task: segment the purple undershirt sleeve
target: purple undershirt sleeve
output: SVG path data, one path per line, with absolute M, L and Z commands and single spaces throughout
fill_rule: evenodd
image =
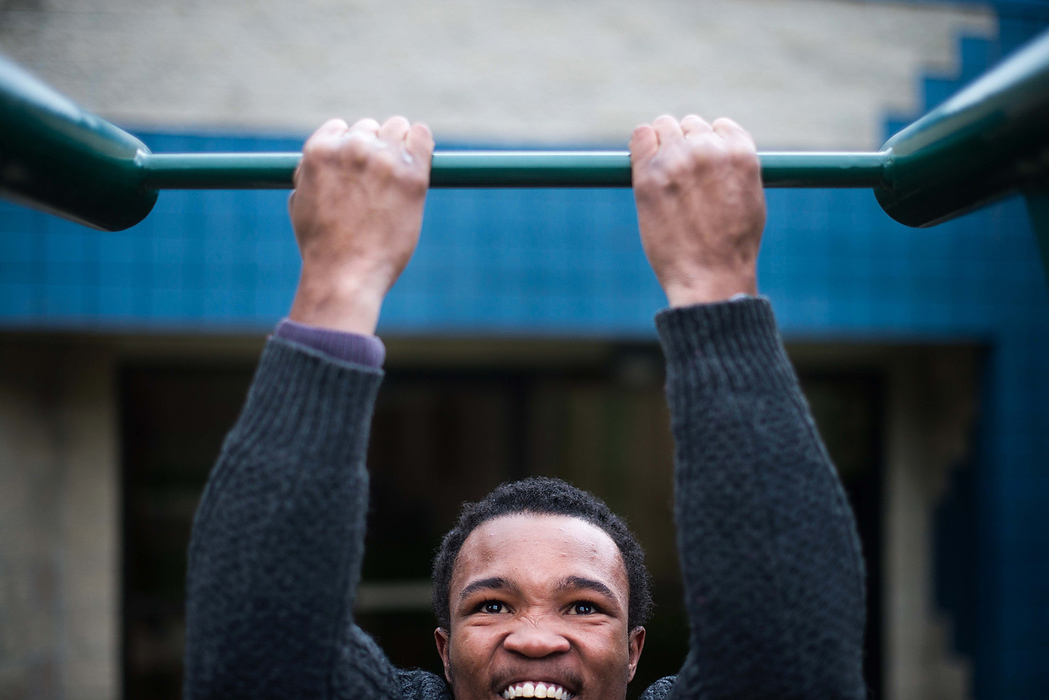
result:
M 335 330 L 295 322 L 285 318 L 277 325 L 274 335 L 281 338 L 319 351 L 335 359 L 381 370 L 385 357 L 386 349 L 379 337 Z
M 385 359 L 385 347 L 379 337 L 335 330 L 295 322 L 285 318 L 277 326 L 274 334 L 279 337 L 317 350 L 335 359 L 374 368 L 381 369 Z M 745 294 L 736 294 L 729 301 L 754 298 Z

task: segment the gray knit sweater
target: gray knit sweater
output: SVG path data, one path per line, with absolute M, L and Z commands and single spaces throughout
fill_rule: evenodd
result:
M 675 509 L 690 628 L 690 652 L 676 678 L 661 679 L 644 693 L 644 700 L 691 698 L 862 698 L 865 694 L 861 671 L 864 606 L 862 559 L 851 511 L 814 426 L 764 299 L 662 311 L 656 321 L 667 364 L 667 390 L 675 440 Z M 368 481 L 364 463 L 373 405 L 383 373 L 338 361 L 275 337 L 266 347 L 243 412 L 226 441 L 197 513 L 189 552 L 185 698 L 325 698 L 443 700 L 452 697 L 444 680 L 428 672 L 398 670 L 353 620 L 352 607 L 362 563 Z

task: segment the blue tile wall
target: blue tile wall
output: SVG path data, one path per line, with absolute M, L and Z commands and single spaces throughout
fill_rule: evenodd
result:
M 937 522 L 937 601 L 954 616 L 955 647 L 972 658 L 977 698 L 1049 698 L 1049 456 L 1049 293 L 1022 202 L 1014 199 L 932 229 L 910 230 L 885 217 L 869 191 L 770 190 L 768 223 L 759 272 L 761 289 L 772 298 L 783 332 L 790 340 L 979 342 L 987 347 L 984 393 L 975 459 L 954 473 Z M 286 192 L 164 192 L 146 221 L 126 232 L 102 233 L 0 201 L 0 328 L 154 332 L 267 332 L 289 307 L 300 265 L 286 213 Z M 634 209 L 629 191 L 460 191 L 431 192 L 419 249 L 384 307 L 381 333 L 419 335 L 527 335 L 653 338 L 652 315 L 664 302 L 638 242 Z M 961 72 L 955 76 L 926 76 L 917 83 L 929 108 L 1049 23 L 1046 2 L 998 3 L 1002 29 L 997 41 L 960 37 Z M 299 150 L 301 138 L 147 131 L 138 133 L 155 152 Z M 917 114 L 889 118 L 887 135 L 910 122 Z
M 936 600 L 951 616 L 954 648 L 973 660 L 974 695 L 978 698 L 1049 698 L 1049 462 L 1049 329 L 1042 271 L 1032 261 L 1039 255 L 1019 200 L 1013 200 L 959 221 L 961 234 L 945 244 L 943 259 L 964 267 L 954 279 L 965 284 L 953 292 L 957 302 L 944 318 L 954 317 L 969 306 L 975 320 L 989 328 L 985 340 L 988 349 L 980 422 L 974 438 L 979 447 L 973 459 L 953 471 L 936 518 Z M 952 81 L 959 86 L 1049 26 L 1049 2 L 996 2 L 1001 28 L 996 42 L 963 37 L 960 43 L 961 69 L 959 77 L 928 76 L 922 82 L 928 109 L 950 94 Z M 1014 235 L 1023 230 L 1026 240 Z
M 105 234 L 7 203 L 0 204 L 0 325 L 10 327 L 163 328 L 186 331 L 232 328 L 265 331 L 288 310 L 300 263 L 287 219 L 285 191 L 249 192 L 162 192 L 153 214 L 131 230 Z M 759 271 L 762 289 L 774 300 L 784 332 L 796 337 L 944 339 L 989 338 L 1009 325 L 1035 332 L 1045 312 L 1045 283 L 1022 203 L 1014 200 L 932 229 L 912 230 L 890 221 L 867 191 L 769 190 L 769 220 Z M 415 332 L 587 334 L 652 337 L 651 317 L 664 300 L 645 260 L 637 235 L 635 211 L 629 190 L 443 191 L 430 193 L 419 249 L 384 307 L 383 332 Z M 141 133 L 155 151 L 289 149 L 301 145 L 287 140 Z

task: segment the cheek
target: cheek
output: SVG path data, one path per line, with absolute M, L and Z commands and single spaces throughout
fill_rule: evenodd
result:
M 605 671 L 625 669 L 629 661 L 629 638 L 619 625 L 612 625 L 605 628 L 597 628 L 590 630 L 580 641 L 580 647 L 586 650 L 583 655 L 588 657 L 595 668 L 599 666 Z
M 453 672 L 461 672 L 474 671 L 484 667 L 493 654 L 499 640 L 490 627 L 478 627 L 464 626 L 456 629 L 449 639 L 449 660 L 453 667 Z

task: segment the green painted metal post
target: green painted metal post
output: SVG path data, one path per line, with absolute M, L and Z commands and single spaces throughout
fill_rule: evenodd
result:
M 954 218 L 1045 177 L 1049 170 L 1049 32 L 1045 32 L 1011 57 L 957 93 L 939 107 L 889 139 L 882 149 L 892 152 L 887 186 L 874 191 L 883 209 L 896 220 L 910 226 L 930 226 Z
M 150 212 L 157 198 L 157 192 L 142 185 L 143 171 L 140 160 L 150 152 L 139 140 L 100 118 L 83 110 L 6 59 L 0 57 L 0 194 L 86 225 L 107 230 L 120 230 L 139 222 Z

